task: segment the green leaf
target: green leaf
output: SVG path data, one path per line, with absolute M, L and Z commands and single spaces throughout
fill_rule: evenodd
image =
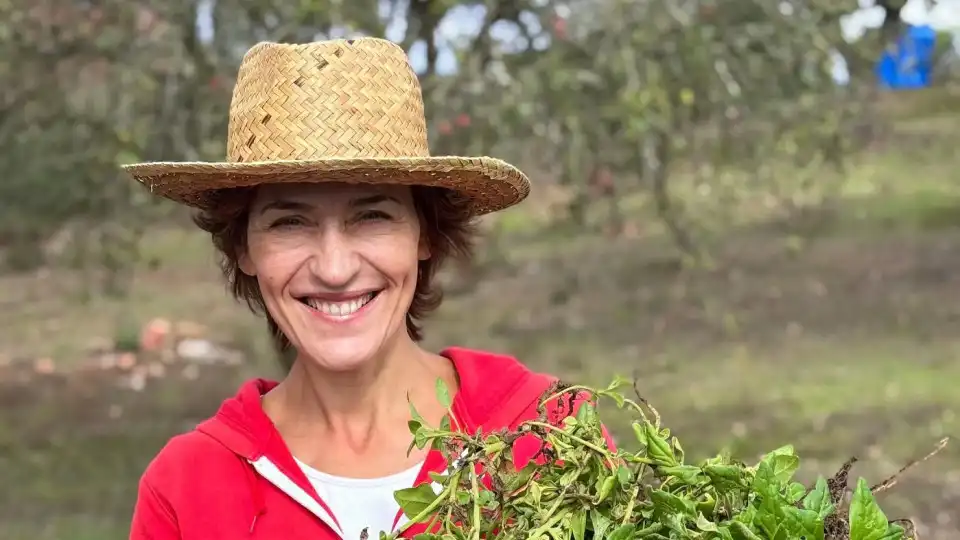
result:
M 896 524 L 889 524 L 885 535 L 880 540 L 903 540 L 905 535 L 905 530 L 900 526 Z
M 439 377 L 436 381 L 435 388 L 436 396 L 438 401 L 445 409 L 449 409 L 452 405 L 452 399 L 448 388 L 444 381 Z
M 880 540 L 886 538 L 888 527 L 888 520 L 877 503 L 865 479 L 860 478 L 858 482 L 851 501 L 849 511 L 850 540 Z
M 767 498 L 775 498 L 779 493 L 779 485 L 776 477 L 768 463 L 763 461 L 758 464 L 756 473 L 754 477 L 752 486 L 754 491 Z
M 529 491 L 532 502 L 535 506 L 540 506 L 542 498 L 543 490 L 541 486 L 536 482 L 531 482 L 529 486 Z
M 598 417 L 595 407 L 591 403 L 585 402 L 579 406 L 575 419 L 576 418 L 577 423 L 587 427 L 595 427 L 599 424 Z
M 656 533 L 663 529 L 663 525 L 660 523 L 654 523 L 642 529 L 637 530 L 635 534 L 635 538 L 644 539 L 649 538 L 653 540 L 659 540 L 663 538 L 663 536 Z
M 741 513 L 734 518 L 735 520 L 744 524 L 752 527 L 754 523 L 757 513 L 757 506 L 747 506 Z
M 666 467 L 660 467 L 659 470 L 660 473 L 674 477 L 678 479 L 685 484 L 694 485 L 698 483 L 701 477 L 702 468 L 690 465 L 676 465 L 678 466 Z
M 600 394 L 613 400 L 619 408 L 623 408 L 625 404 L 625 398 L 621 394 L 614 392 L 615 393 L 601 392 Z
M 786 483 L 790 481 L 798 469 L 799 469 L 800 461 L 797 456 L 784 455 L 777 455 L 772 460 L 772 466 L 773 472 L 778 481 L 782 483 Z
M 732 465 L 707 465 L 702 468 L 703 472 L 709 477 L 711 482 L 719 492 L 726 492 L 744 488 L 746 485 L 744 479 L 744 472 L 742 468 Z
M 566 487 L 572 484 L 576 480 L 579 475 L 580 470 L 576 469 L 570 469 L 561 475 L 559 479 L 557 480 L 557 484 L 562 487 Z
M 761 462 L 769 465 L 778 482 L 785 483 L 789 482 L 799 467 L 800 463 L 799 459 L 793 452 L 793 446 L 786 446 L 765 455 Z
M 570 520 L 570 527 L 572 531 L 574 540 L 585 540 L 586 534 L 585 532 L 587 520 L 587 512 L 586 508 L 582 508 L 572 514 Z
M 597 509 L 590 509 L 590 517 L 591 527 L 593 531 L 593 538 L 598 539 L 606 537 L 606 533 L 612 524 L 612 520 L 599 510 Z
M 631 380 L 621 375 L 615 375 L 611 382 L 605 390 L 605 392 L 614 393 L 618 393 L 622 388 L 631 386 L 632 383 Z
M 774 540 L 779 540 L 777 535 L 785 518 L 783 507 L 788 504 L 782 494 L 776 477 L 767 461 L 761 461 L 758 465 L 752 488 L 760 497 L 760 502 L 754 520 L 767 537 Z
M 666 466 L 674 466 L 678 465 L 675 457 L 668 443 L 660 434 L 654 426 L 648 422 L 644 424 L 644 428 L 647 444 L 647 455 L 651 458 L 659 465 Z
M 627 524 L 619 527 L 611 532 L 606 538 L 608 540 L 632 540 L 634 534 L 636 530 L 635 526 L 631 524 Z
M 609 497 L 615 486 L 617 480 L 616 476 L 611 475 L 604 477 L 600 477 L 599 482 L 598 495 L 595 501 L 595 504 L 600 504 Z
M 734 540 L 764 540 L 741 521 L 732 521 L 729 525 L 729 530 Z
M 790 503 L 794 503 L 800 500 L 805 496 L 806 492 L 806 487 L 802 484 L 798 482 L 793 482 L 795 483 L 791 483 L 788 489 L 788 500 Z
M 803 501 L 803 508 L 815 511 L 822 520 L 827 516 L 832 514 L 835 508 L 831 501 L 827 482 L 825 478 L 820 476 L 817 481 L 814 488 L 806 496 Z
M 618 408 L 623 408 L 625 401 L 624 396 L 619 392 L 622 388 L 630 386 L 632 384 L 630 380 L 617 374 L 607 388 L 598 392 L 597 394 L 610 398 L 617 404 Z
M 492 491 L 486 490 L 481 490 L 477 499 L 482 507 L 487 508 L 495 507 L 498 503 L 496 496 Z
M 495 435 L 490 435 L 485 438 L 485 452 L 488 454 L 492 454 L 503 451 L 507 448 L 507 443 L 500 438 L 499 436 Z
M 673 448 L 673 452 L 678 463 L 682 464 L 685 458 L 685 452 L 682 447 L 677 437 L 672 437 L 671 444 Z
M 524 486 L 526 486 L 537 470 L 537 464 L 533 461 L 527 463 L 517 474 L 511 477 L 507 487 L 508 491 L 515 491 Z
M 697 515 L 696 525 L 699 530 L 706 532 L 717 532 L 718 528 L 716 524 L 712 522 L 707 520 L 702 513 Z
M 412 401 L 411 402 L 408 397 L 409 413 L 413 422 L 416 422 L 422 426 L 428 425 L 424 419 L 419 413 L 415 407 Z
M 679 514 L 688 517 L 693 518 L 696 512 L 694 504 L 689 500 L 678 496 L 666 491 L 658 490 L 654 490 L 649 493 L 652 500 L 656 511 L 664 515 L 669 514 Z
M 807 540 L 824 540 L 824 524 L 815 511 L 797 508 L 793 506 L 784 506 L 783 509 L 785 515 L 781 526 L 781 530 L 789 534 L 785 537 L 790 539 L 797 538 L 804 538 Z
M 717 528 L 716 534 L 711 537 L 708 537 L 709 540 L 735 540 L 728 526 L 723 526 Z
M 633 474 L 629 468 L 623 465 L 620 465 L 617 470 L 617 478 L 621 485 L 626 485 L 632 481 Z
M 638 442 L 641 446 L 646 447 L 647 445 L 647 433 L 644 428 L 644 424 L 638 422 L 634 422 L 631 426 L 634 432 L 636 438 Z
M 696 501 L 696 507 L 698 511 L 707 515 L 714 515 L 716 510 L 717 505 L 717 501 L 710 493 L 706 493 L 701 500 Z
M 430 483 L 423 483 L 417 486 L 396 491 L 393 496 L 408 519 L 411 519 L 425 510 L 438 498 L 438 494 L 435 493 Z
M 423 449 L 429 441 L 430 439 L 424 428 L 420 428 L 414 435 L 414 439 L 413 444 L 419 449 Z
M 764 460 L 771 457 L 779 455 L 788 455 L 795 456 L 796 454 L 794 446 L 789 444 L 780 447 L 774 450 L 769 452 L 764 456 Z

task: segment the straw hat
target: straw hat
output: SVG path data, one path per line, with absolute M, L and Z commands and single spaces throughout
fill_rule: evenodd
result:
M 512 165 L 491 157 L 430 156 L 421 87 L 401 47 L 384 39 L 364 38 L 299 44 L 259 43 L 247 52 L 240 66 L 230 108 L 226 162 L 158 162 L 127 165 L 122 168 L 155 194 L 199 209 L 215 206 L 217 190 L 276 182 L 318 182 L 387 183 L 443 187 L 455 190 L 468 201 L 475 215 L 490 213 L 517 204 L 528 195 L 530 187 L 527 176 Z

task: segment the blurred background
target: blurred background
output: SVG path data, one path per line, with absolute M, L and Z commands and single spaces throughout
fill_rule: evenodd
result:
M 186 211 L 158 201 L 118 172 L 118 165 L 145 160 L 220 160 L 224 157 L 227 113 L 236 70 L 243 53 L 258 40 L 297 42 L 364 35 L 384 36 L 406 47 L 423 85 L 433 154 L 494 155 L 518 164 L 533 178 L 534 193 L 523 205 L 484 221 L 485 237 L 474 265 L 446 269 L 446 302 L 427 328 L 431 348 L 458 345 L 512 353 L 533 367 L 587 383 L 606 384 L 615 373 L 633 376 L 695 459 L 728 448 L 743 458 L 793 442 L 803 458 L 803 479 L 832 472 L 851 454 L 863 459 L 855 472 L 877 482 L 960 426 L 960 275 L 960 151 L 960 2 L 816 0 L 172 0 L 3 0 L 0 7 L 0 538 L 6 540 L 118 540 L 126 537 L 138 476 L 166 440 L 211 414 L 245 376 L 280 376 L 284 363 L 271 348 L 264 323 L 227 298 L 208 239 L 193 230 Z M 960 449 L 953 446 L 907 476 L 881 500 L 891 517 L 918 518 L 924 539 L 956 539 L 960 533 Z M 614 419 L 622 444 L 629 446 L 629 431 Z

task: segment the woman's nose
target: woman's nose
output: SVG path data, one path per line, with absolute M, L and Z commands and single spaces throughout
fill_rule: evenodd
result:
M 317 248 L 311 258 L 310 269 L 313 275 L 327 287 L 334 288 L 346 287 L 359 272 L 360 258 L 349 237 L 339 230 L 326 229 L 322 232 L 317 240 Z

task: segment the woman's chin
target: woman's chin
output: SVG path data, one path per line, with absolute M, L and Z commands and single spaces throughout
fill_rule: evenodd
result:
M 336 339 L 326 339 L 302 350 L 304 359 L 325 371 L 336 372 L 342 372 L 359 371 L 373 362 L 380 348 L 378 343 L 373 345 L 369 339 L 364 339 L 360 336 Z

